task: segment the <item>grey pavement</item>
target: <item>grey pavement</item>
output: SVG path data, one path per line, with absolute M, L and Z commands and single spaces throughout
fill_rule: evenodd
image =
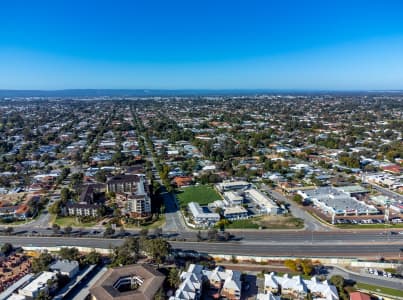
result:
M 339 275 L 345 278 L 345 279 L 352 280 L 356 282 L 366 283 L 367 284 L 381 286 L 399 290 L 403 290 L 403 281 L 399 279 L 387 279 L 379 276 L 375 277 L 367 276 L 353 272 L 337 266 L 332 266 L 332 268 L 328 270 L 329 272 L 329 277 L 335 275 Z
M 365 182 L 367 183 L 373 187 L 375 189 L 380 192 L 381 192 L 386 195 L 397 200 L 403 201 L 403 196 L 397 193 L 385 188 L 373 183 Z

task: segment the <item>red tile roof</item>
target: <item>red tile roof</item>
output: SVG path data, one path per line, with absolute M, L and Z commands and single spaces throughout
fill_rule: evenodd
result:
M 369 300 L 371 299 L 369 295 L 359 292 L 353 292 L 351 293 L 350 294 L 350 300 Z

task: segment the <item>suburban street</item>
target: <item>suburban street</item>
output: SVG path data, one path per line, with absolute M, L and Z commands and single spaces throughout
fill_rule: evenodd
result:
M 359 282 L 377 286 L 381 286 L 401 290 L 403 289 L 403 282 L 396 278 L 392 280 L 388 278 L 387 280 L 381 276 L 377 276 L 373 275 L 374 276 L 364 275 L 359 274 L 340 268 L 341 267 L 332 266 L 329 271 L 328 278 L 334 275 L 338 275 L 342 276 L 347 280 L 352 280 L 356 282 Z
M 378 191 L 381 192 L 386 195 L 394 199 L 398 200 L 403 201 L 403 196 L 399 194 L 388 189 L 382 187 L 376 184 L 368 182 L 365 182 L 372 186 L 372 188 L 373 188 Z
M 165 232 L 174 232 L 179 233 L 177 232 L 184 233 L 190 231 L 186 226 L 179 210 L 178 209 L 175 198 L 174 197 L 171 193 L 165 192 L 162 195 L 164 199 L 165 211 L 165 215 L 166 221 L 164 226 L 163 229 Z

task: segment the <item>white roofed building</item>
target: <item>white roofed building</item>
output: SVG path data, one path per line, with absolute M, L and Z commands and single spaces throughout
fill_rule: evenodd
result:
M 261 213 L 264 214 L 277 215 L 279 212 L 279 208 L 277 204 L 267 196 L 261 192 L 255 189 L 249 189 L 245 191 L 244 190 L 245 197 L 250 200 L 256 203 Z
M 189 211 L 195 224 L 199 226 L 211 226 L 218 222 L 220 219 L 220 215 L 216 213 L 206 212 L 205 213 L 203 209 L 198 203 L 194 202 L 190 202 L 188 205 Z

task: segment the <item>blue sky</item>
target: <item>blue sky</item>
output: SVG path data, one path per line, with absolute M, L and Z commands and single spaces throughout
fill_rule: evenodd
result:
M 284 89 L 403 89 L 403 1 L 315 0 L 293 1 L 250 0 L 246 1 L 228 0 L 151 0 L 137 1 L 109 0 L 40 0 L 30 1 L 15 0 L 0 2 L 0 89 L 124 88 L 201 89 L 263 88 Z

